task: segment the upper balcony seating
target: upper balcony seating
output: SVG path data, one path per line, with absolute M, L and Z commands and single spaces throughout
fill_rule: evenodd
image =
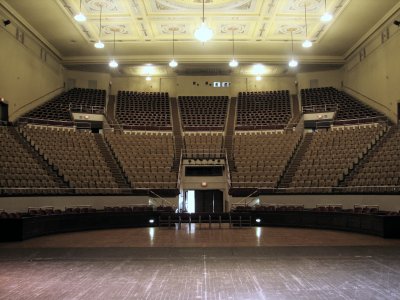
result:
M 330 110 L 337 107 L 335 120 L 335 124 L 352 123 L 358 123 L 360 119 L 364 119 L 366 121 L 372 120 L 377 121 L 378 117 L 384 117 L 383 115 L 370 107 L 347 94 L 332 87 L 323 88 L 301 89 L 301 95 L 303 110 L 313 111 L 317 112 L 324 111 L 326 106 Z
M 36 124 L 40 120 L 49 120 L 59 122 L 71 122 L 72 120 L 70 109 L 79 109 L 86 112 L 91 112 L 94 107 L 96 111 L 102 112 L 104 109 L 106 101 L 106 90 L 75 88 L 62 94 L 43 104 L 26 114 L 22 119 L 24 119 L 29 123 L 34 120 L 29 119 L 37 119 Z M 68 126 L 73 124 L 65 123 L 64 125 Z
M 242 130 L 281 129 L 284 129 L 292 117 L 290 99 L 290 95 L 288 90 L 283 90 L 281 91 L 246 92 L 240 92 L 238 96 L 237 110 L 236 130 Z
M 206 130 L 223 131 L 225 127 L 225 121 L 227 117 L 227 110 L 229 98 L 226 96 L 182 96 L 178 98 L 180 114 L 184 131 L 202 131 Z
M 150 130 L 171 130 L 170 103 L 168 93 L 121 91 L 118 92 L 116 107 L 116 119 L 125 129 Z

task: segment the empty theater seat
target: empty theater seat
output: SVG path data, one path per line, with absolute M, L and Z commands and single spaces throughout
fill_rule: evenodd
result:
M 360 122 L 359 119 L 365 119 L 365 121 L 375 120 L 376 122 L 378 118 L 384 118 L 384 116 L 370 107 L 347 94 L 332 87 L 326 87 L 322 88 L 301 89 L 301 96 L 303 111 L 313 111 L 315 112 L 329 110 L 336 110 L 335 124 L 355 122 L 354 123 Z
M 227 115 L 227 110 L 229 98 L 226 96 L 182 96 L 178 98 L 180 115 L 181 117 L 183 129 L 189 131 L 213 130 L 220 131 L 224 130 L 225 126 L 225 122 Z
M 111 194 L 118 193 L 118 187 L 107 164 L 98 147 L 92 133 L 88 131 L 79 131 L 69 128 L 59 128 L 30 126 L 26 126 L 21 129 L 26 138 L 53 168 L 68 183 L 70 187 L 75 189 L 75 193 L 82 194 Z
M 173 164 L 174 154 L 174 143 L 172 133 L 149 133 L 128 131 L 121 134 L 111 132 L 106 134 L 106 139 L 130 183 L 132 188 L 141 189 L 177 189 L 177 173 L 171 170 Z
M 200 133 L 186 133 L 184 136 L 184 157 L 189 158 L 222 158 L 225 156 L 223 146 L 223 132 L 218 132 L 208 133 L 202 132 Z
M 280 91 L 245 92 L 239 92 L 237 102 L 237 112 L 236 129 L 240 130 L 263 129 L 281 129 L 285 127 L 292 117 L 290 99 L 290 95 L 288 90 L 284 90 Z
M 232 188 L 275 188 L 285 169 L 288 162 L 293 154 L 301 136 L 299 133 L 293 132 L 270 131 L 268 132 L 256 132 L 236 133 L 234 137 L 234 157 L 236 170 L 231 171 Z
M 106 90 L 75 88 L 69 91 L 64 93 L 41 105 L 25 115 L 19 120 L 24 121 L 29 123 L 35 121 L 40 123 L 40 120 L 48 120 L 62 122 L 72 122 L 70 110 L 74 109 L 85 112 L 90 112 L 103 113 L 106 100 Z M 64 123 L 65 126 L 72 125 L 72 123 Z
M 170 106 L 168 93 L 122 91 L 118 92 L 116 107 L 116 119 L 125 129 L 158 130 L 171 130 Z
M 343 180 L 344 176 L 348 174 L 367 152 L 382 136 L 387 128 L 383 125 L 376 124 L 369 126 L 349 126 L 326 130 L 321 130 L 313 134 L 313 138 L 299 165 L 290 185 L 293 189 L 292 192 L 314 192 L 318 193 L 331 192 L 333 187 L 338 186 L 339 181 Z
M 0 126 L 0 185 L 2 194 L 13 195 L 36 194 L 56 194 L 59 192 L 58 185 L 54 180 L 31 154 L 11 133 L 9 128 L 4 126 Z

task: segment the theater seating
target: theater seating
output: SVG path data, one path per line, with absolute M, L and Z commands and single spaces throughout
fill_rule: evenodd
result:
M 67 92 L 66 92 L 36 108 L 24 116 L 20 121 L 32 122 L 28 119 L 37 119 L 35 123 L 40 123 L 40 120 L 50 120 L 60 122 L 70 122 L 72 121 L 70 109 L 73 109 L 85 112 L 90 112 L 103 113 L 106 100 L 106 91 L 104 90 L 74 88 Z M 66 123 L 64 126 L 72 125 L 72 123 Z
M 201 132 L 203 133 L 185 133 L 184 138 L 184 158 L 212 158 L 221 158 L 225 157 L 225 153 L 223 147 L 223 132 L 207 133 Z
M 37 194 L 56 194 L 59 192 L 58 185 L 42 166 L 38 163 L 29 151 L 21 144 L 15 138 L 11 133 L 9 128 L 4 126 L 0 126 L 0 190 L 3 195 Z
M 232 188 L 275 188 L 282 175 L 289 160 L 293 154 L 298 143 L 299 143 L 301 135 L 295 132 L 270 131 L 268 132 L 258 132 L 236 133 L 234 137 L 234 157 L 236 170 L 231 170 L 231 174 Z
M 384 140 L 382 145 L 374 152 L 371 155 L 365 163 L 361 166 L 348 184 L 350 186 L 349 191 L 354 192 L 395 192 L 400 190 L 397 186 L 400 184 L 400 132 L 399 128 L 396 128 L 393 134 L 385 140 Z
M 236 129 L 239 130 L 283 129 L 288 123 L 292 117 L 290 99 L 290 95 L 288 90 L 282 91 L 274 91 L 252 92 L 240 92 L 237 101 L 237 114 Z
M 127 131 L 121 134 L 111 132 L 106 134 L 106 139 L 132 187 L 136 189 L 177 189 L 177 173 L 170 170 L 173 164 L 174 154 L 174 146 L 173 135 L 170 133 L 148 133 Z
M 116 105 L 116 120 L 126 129 L 153 130 L 171 130 L 170 106 L 168 93 L 143 92 L 123 91 L 119 91 L 118 93 Z
M 303 111 L 315 111 L 313 112 L 325 111 L 325 106 L 336 109 L 336 119 L 335 123 L 338 124 L 344 123 L 345 119 L 349 123 L 353 122 L 356 123 L 360 121 L 360 119 L 364 119 L 363 121 L 377 120 L 378 117 L 383 117 L 383 115 L 347 94 L 332 87 L 325 88 L 302 89 L 301 92 Z
M 58 128 L 30 126 L 26 126 L 20 129 L 26 138 L 53 168 L 68 183 L 70 187 L 75 189 L 75 193 L 82 194 L 113 194 L 118 193 L 118 186 L 114 179 L 110 170 L 95 141 L 93 134 L 87 131 L 78 131 L 71 128 Z
M 214 130 L 219 131 L 223 131 L 225 127 L 225 122 L 227 115 L 227 110 L 229 98 L 225 96 L 182 96 L 178 98 L 180 114 L 182 122 L 183 129 L 189 131 Z
M 341 127 L 330 130 L 321 130 L 314 133 L 313 138 L 290 184 L 291 192 L 297 193 L 302 192 L 328 193 L 332 191 L 332 187 L 336 187 L 340 181 L 353 169 L 354 165 L 358 163 L 384 133 L 387 128 L 383 125 L 376 124 L 371 126 L 351 126 Z

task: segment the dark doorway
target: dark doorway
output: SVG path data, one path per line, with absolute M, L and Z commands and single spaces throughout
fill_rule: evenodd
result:
M 195 193 L 195 212 L 211 212 L 216 213 L 223 212 L 223 192 L 219 190 L 196 190 Z
M 397 115 L 399 121 L 400 119 L 400 102 L 398 102 L 397 105 Z
M 8 123 L 8 104 L 2 101 L 0 101 L 0 121 L 3 123 Z

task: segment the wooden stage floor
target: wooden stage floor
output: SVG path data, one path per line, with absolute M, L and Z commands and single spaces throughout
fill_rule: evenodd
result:
M 193 225 L 190 229 L 184 224 L 182 229 L 154 228 L 120 229 L 69 233 L 41 237 L 21 242 L 0 244 L 0 299 L 400 299 L 400 241 L 353 233 L 308 229 L 259 227 L 236 229 L 203 226 L 201 230 Z

